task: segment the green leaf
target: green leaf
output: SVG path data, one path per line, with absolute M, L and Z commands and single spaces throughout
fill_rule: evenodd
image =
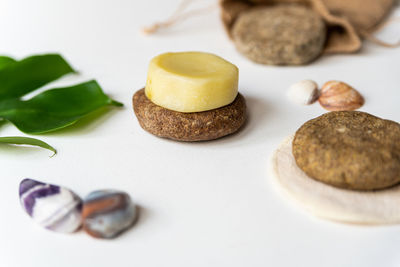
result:
M 0 70 L 4 68 L 10 64 L 13 63 L 17 62 L 15 60 L 9 57 L 5 56 L 0 56 Z
M 26 137 L 22 137 L 15 136 L 11 137 L 0 137 L 0 143 L 18 145 L 28 145 L 35 146 L 50 150 L 50 151 L 54 152 L 53 156 L 57 153 L 56 149 L 51 146 L 48 144 L 40 140 L 32 138 Z
M 0 102 L 0 117 L 12 122 L 17 128 L 26 133 L 35 134 L 39 134 L 56 130 L 71 125 L 84 116 L 95 110 L 107 105 L 122 106 L 122 104 L 111 99 L 103 93 L 102 89 L 96 81 L 90 81 L 75 86 L 64 88 L 52 89 L 44 92 L 26 101 L 15 99 L 10 99 Z
M 75 72 L 72 68 L 60 55 L 54 54 L 44 55 L 32 56 L 16 62 L 12 62 L 12 58 L 2 57 L 3 64 L 0 62 L 0 98 L 1 100 L 9 98 L 18 98 L 39 88 L 69 73 Z

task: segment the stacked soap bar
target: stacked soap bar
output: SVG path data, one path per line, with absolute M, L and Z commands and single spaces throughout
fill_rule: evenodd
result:
M 145 90 L 146 95 L 151 101 L 160 106 L 168 109 L 180 112 L 200 112 L 219 108 L 227 105 L 233 102 L 238 93 L 238 67 L 215 55 L 207 53 L 193 52 L 183 52 L 181 53 L 166 53 L 155 57 L 150 62 Z
M 180 141 L 210 141 L 231 134 L 239 130 L 246 120 L 246 106 L 244 97 L 238 93 L 238 69 L 235 65 L 216 55 L 202 52 L 179 52 L 162 54 L 153 58 L 149 65 L 147 80 L 145 88 L 136 92 L 133 97 L 133 103 L 134 111 L 142 128 L 154 135 Z

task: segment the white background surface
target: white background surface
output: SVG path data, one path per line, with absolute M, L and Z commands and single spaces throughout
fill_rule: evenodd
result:
M 366 97 L 366 103 L 362 110 L 384 118 L 400 121 L 400 49 L 388 49 L 366 44 L 362 52 L 355 55 L 325 56 L 307 67 L 272 67 L 253 64 L 238 53 L 223 31 L 218 15 L 218 9 L 186 22 L 158 35 L 147 37 L 140 33 L 140 27 L 165 18 L 175 9 L 179 1 L 137 0 L 0 0 L 0 53 L 20 58 L 36 53 L 61 52 L 82 75 L 66 77 L 53 85 L 68 85 L 93 78 L 97 79 L 109 95 L 125 104 L 124 109 L 112 111 L 62 131 L 38 137 L 55 146 L 60 154 L 49 159 L 50 152 L 41 149 L 0 146 L 1 185 L 0 190 L 0 267 L 38 266 L 43 267 L 97 266 L 310 266 L 400 266 L 400 226 L 373 227 L 344 225 L 325 221 L 312 217 L 285 200 L 270 183 L 267 170 L 269 157 L 278 144 L 307 120 L 325 112 L 318 104 L 307 107 L 297 106 L 286 101 L 285 91 L 292 82 L 307 78 L 315 79 L 319 83 L 334 79 L 342 80 L 354 86 Z M 197 50 L 215 53 L 236 64 L 240 70 L 240 92 L 246 96 L 250 117 L 245 128 L 237 134 L 217 141 L 197 143 L 180 143 L 157 138 L 142 130 L 132 112 L 131 99 L 134 92 L 144 86 L 149 60 L 160 52 Z M 95 240 L 82 232 L 70 235 L 54 234 L 35 225 L 20 207 L 17 193 L 20 180 L 27 177 L 66 186 L 83 196 L 96 189 L 115 188 L 127 191 L 142 208 L 140 220 L 135 227 L 114 241 Z M 400 33 L 398 23 L 379 35 L 394 42 Z M 1 136 L 22 135 L 11 124 L 1 127 Z

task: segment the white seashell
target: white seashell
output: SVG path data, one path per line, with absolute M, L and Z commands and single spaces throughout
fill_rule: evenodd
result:
M 298 104 L 305 105 L 309 105 L 315 102 L 318 98 L 318 86 L 314 81 L 310 80 L 303 80 L 298 82 L 291 85 L 287 93 L 287 96 L 291 102 Z

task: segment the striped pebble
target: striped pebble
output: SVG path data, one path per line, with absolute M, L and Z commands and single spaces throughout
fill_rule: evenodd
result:
M 90 235 L 97 238 L 101 238 L 110 239 L 115 237 L 132 226 L 137 218 L 137 209 L 128 194 L 120 191 L 112 190 L 99 190 L 91 193 L 85 198 L 82 211 L 83 221 L 83 229 Z
M 82 220 L 81 214 L 82 200 L 73 192 L 68 189 L 58 186 L 44 183 L 30 179 L 24 179 L 20 184 L 19 191 L 20 201 L 23 208 L 33 220 L 43 227 L 57 232 L 66 233 L 74 232 L 81 226 Z

